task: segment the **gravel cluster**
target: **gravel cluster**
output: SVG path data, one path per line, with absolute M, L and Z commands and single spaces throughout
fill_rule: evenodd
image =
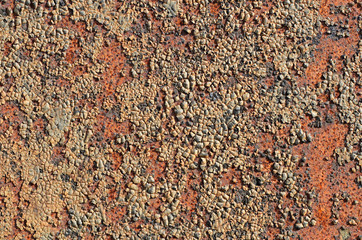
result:
M 264 1 L 225 0 L 163 0 L 159 1 L 133 0 L 122 1 L 104 0 L 17 0 L 0 2 L 0 143 L 0 239 L 302 239 L 302 230 L 322 228 L 322 224 L 335 225 L 340 239 L 362 235 L 360 227 L 361 216 L 349 215 L 340 221 L 341 208 L 360 209 L 362 178 L 362 79 L 362 30 L 361 2 L 356 0 L 342 5 L 330 5 L 328 15 L 340 17 L 338 21 L 321 14 L 321 2 L 306 0 Z M 330 208 L 321 215 L 316 207 L 322 201 L 319 186 L 315 185 L 308 166 L 314 162 L 333 162 L 329 170 L 353 178 L 354 191 L 330 192 Z M 319 43 L 325 38 L 336 43 L 342 39 L 354 39 L 353 52 L 347 55 L 330 56 L 315 85 L 308 82 L 308 68 L 321 60 L 316 57 Z M 321 147 L 319 132 L 329 132 L 335 123 L 342 139 L 338 145 L 332 142 L 322 146 L 334 153 L 324 159 L 309 154 L 313 148 Z

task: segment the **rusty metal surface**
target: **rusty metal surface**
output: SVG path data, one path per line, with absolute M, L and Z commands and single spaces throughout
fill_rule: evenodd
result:
M 355 163 L 351 162 L 342 167 L 337 167 L 334 155 L 335 148 L 344 146 L 346 136 L 349 130 L 348 124 L 342 124 L 336 116 L 338 111 L 336 106 L 329 104 L 324 109 L 320 109 L 322 118 L 333 116 L 333 122 L 324 124 L 319 128 L 310 127 L 314 119 L 306 119 L 302 124 L 302 128 L 313 135 L 313 139 L 311 143 L 293 146 L 293 154 L 306 157 L 307 161 L 302 165 L 298 166 L 296 171 L 305 181 L 301 183 L 303 188 L 313 189 L 317 196 L 312 208 L 317 224 L 298 231 L 299 237 L 303 239 L 332 239 L 336 236 L 340 236 L 340 228 L 347 226 L 351 234 L 350 239 L 359 239 L 362 234 L 360 221 L 355 227 L 347 224 L 353 215 L 361 220 L 361 213 L 362 194 L 361 189 L 355 182 L 356 177 L 361 172 L 351 173 Z M 105 37 L 104 43 L 99 50 L 97 58 L 85 65 L 74 68 L 72 74 L 75 78 L 84 76 L 94 62 L 101 62 L 108 66 L 100 75 L 98 80 L 102 89 L 95 99 L 80 99 L 76 106 L 92 109 L 96 108 L 100 110 L 93 123 L 93 133 L 99 137 L 95 144 L 106 144 L 108 140 L 115 141 L 119 135 L 125 135 L 135 131 L 129 121 L 119 122 L 116 114 L 105 110 L 107 103 L 116 102 L 117 87 L 132 80 L 131 64 L 127 62 L 124 52 L 142 48 L 142 44 L 134 40 L 135 36 L 130 33 L 126 32 L 117 39 Z M 361 8 L 354 7 L 351 13 L 347 15 L 329 13 L 331 5 L 340 5 L 347 4 L 352 1 L 320 1 L 319 12 L 321 16 L 344 22 L 348 19 L 350 27 L 350 37 L 335 39 L 326 33 L 327 27 L 322 27 L 320 37 L 313 53 L 314 57 L 304 73 L 296 79 L 297 86 L 314 86 L 321 81 L 322 76 L 328 69 L 329 59 L 337 59 L 337 69 L 342 67 L 342 55 L 351 56 L 356 52 L 357 44 L 361 40 L 358 30 L 358 18 L 361 14 Z M 1 119 L 0 134 L 6 138 L 10 138 L 15 142 L 23 142 L 17 130 L 24 119 L 24 114 L 16 104 L 9 102 L 0 106 Z M 180 195 L 180 203 L 186 210 L 187 214 L 182 213 L 182 218 L 187 220 L 192 221 L 198 202 L 198 194 L 192 186 L 202 185 L 202 173 L 198 170 L 188 171 L 186 190 Z M 107 202 L 110 206 L 105 213 L 107 220 L 110 225 L 118 226 L 127 212 L 127 205 L 117 205 L 118 191 L 126 189 L 126 182 L 117 188 L 117 181 L 110 177 L 106 181 L 109 185 Z M 12 198 L 5 194 L 0 195 L 0 212 L 6 208 L 27 208 L 27 202 L 20 201 L 20 194 L 23 182 L 15 182 L 1 177 L 0 182 L 0 189 L 9 191 Z M 142 146 L 148 150 L 149 164 L 145 172 L 154 176 L 156 182 L 165 181 L 170 178 L 165 172 L 166 162 L 159 161 L 159 150 L 162 142 L 158 141 Z M 259 136 L 260 141 L 254 146 L 250 146 L 251 150 L 257 149 L 261 152 L 276 146 L 275 135 L 281 138 L 288 136 L 291 126 L 286 126 L 274 134 L 264 133 Z M 195 41 L 192 36 L 172 35 L 165 40 L 164 51 L 171 50 L 185 51 L 187 45 Z M 79 38 L 94 37 L 95 33 L 88 31 L 85 23 L 73 21 L 65 17 L 54 26 L 64 27 L 77 32 Z M 18 227 L 16 222 L 21 216 L 16 215 L 12 216 L 12 234 L 5 239 L 35 239 L 34 233 Z M 332 223 L 333 194 L 348 193 L 351 199 L 360 203 L 355 204 L 351 201 L 341 201 L 339 205 L 339 220 L 337 224 Z M 71 64 L 79 60 L 78 56 L 83 50 L 77 38 L 73 38 L 65 54 L 65 61 Z M 220 177 L 222 185 L 241 186 L 241 173 L 236 170 L 231 170 Z M 69 217 L 65 209 L 62 216 L 50 216 L 57 223 L 50 227 L 55 232 L 67 228 Z M 163 22 L 151 17 L 154 30 L 151 35 L 162 36 L 165 30 Z M 112 152 L 110 156 L 113 169 L 119 169 L 123 162 L 123 157 L 118 152 Z M 53 149 L 52 161 L 59 162 L 64 160 L 65 151 L 63 147 L 59 146 Z M 159 211 L 162 201 L 160 197 L 149 200 L 149 210 L 155 214 Z M 35 130 L 41 134 L 45 134 L 46 121 L 41 117 L 34 122 Z M 265 239 L 275 239 L 279 232 L 277 228 L 270 227 L 266 229 Z M 210 5 L 210 17 L 217 17 L 220 10 L 220 4 L 216 1 Z M 150 70 L 149 59 L 143 59 L 144 69 L 141 74 L 146 79 Z M 181 33 L 185 25 L 178 17 L 173 23 L 176 31 Z M 71 83 L 63 79 L 57 79 L 55 85 L 71 89 Z M 262 158 L 259 162 L 263 165 L 265 172 L 270 172 L 272 168 L 272 163 Z M 137 232 L 141 230 L 144 220 L 138 220 L 131 224 L 131 228 Z M 3 86 L 9 92 L 14 85 L 14 80 L 10 78 Z M 141 17 L 133 24 L 144 27 L 146 20 Z M 95 239 L 91 232 L 85 232 L 81 239 Z M 14 3 L 10 1 L 4 1 L 8 3 L 1 3 L 1 8 L 13 7 Z M 8 47 L 7 45 L 3 46 L 3 56 L 8 54 Z M 266 80 L 267 85 L 273 85 L 273 80 Z M 99 25 L 100 32 L 105 33 L 105 29 Z M 328 96 L 321 96 L 320 100 L 327 100 Z M 101 239 L 114 239 L 109 235 Z M 293 227 L 293 220 L 286 224 Z M 66 143 L 70 137 L 65 133 Z M 356 86 L 357 92 L 362 90 Z M 137 152 L 137 148 L 129 151 Z M 52 64 L 57 64 L 55 59 Z M 262 12 L 267 10 L 255 10 Z

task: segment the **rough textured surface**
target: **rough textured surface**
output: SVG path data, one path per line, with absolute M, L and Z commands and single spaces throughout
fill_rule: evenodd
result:
M 167 0 L 157 1 L 135 0 L 120 1 L 108 0 L 23 0 L 3 1 L 0 7 L 0 239 L 362 239 L 361 219 L 362 185 L 362 92 L 361 87 L 362 21 L 360 1 L 327 1 L 291 0 L 279 1 Z

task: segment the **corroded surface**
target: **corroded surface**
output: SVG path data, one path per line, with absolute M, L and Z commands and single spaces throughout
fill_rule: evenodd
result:
M 357 1 L 195 1 L 188 0 L 141 1 L 64 1 L 0 1 L 0 59 L 0 239 L 311 239 L 361 239 L 362 172 L 361 31 L 361 3 Z

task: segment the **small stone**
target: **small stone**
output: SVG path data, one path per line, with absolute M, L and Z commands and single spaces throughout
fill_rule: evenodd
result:
M 310 223 L 311 226 L 315 226 L 316 224 L 316 220 L 314 219 L 312 219 Z
M 356 220 L 352 218 L 352 220 L 351 218 L 348 222 L 349 225 L 356 226 L 357 225 L 357 221 Z
M 295 225 L 296 229 L 299 230 L 303 228 L 304 227 L 302 223 L 298 223 L 296 224 Z

